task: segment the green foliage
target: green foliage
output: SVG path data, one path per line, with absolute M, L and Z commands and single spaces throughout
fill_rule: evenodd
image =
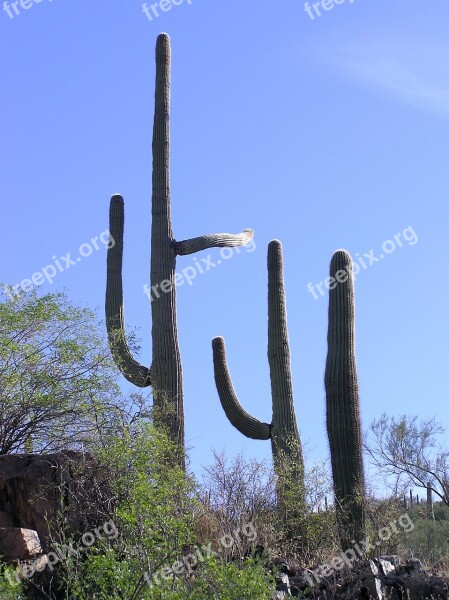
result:
M 173 561 L 181 554 L 183 546 L 193 541 L 193 522 L 197 511 L 193 483 L 176 460 L 178 447 L 159 426 L 157 430 L 152 424 L 141 422 L 138 426 L 124 429 L 120 435 L 107 441 L 107 446 L 99 453 L 102 459 L 116 476 L 111 483 L 115 496 L 116 507 L 114 521 L 120 535 L 112 550 L 101 554 L 92 553 L 86 562 L 83 571 L 84 586 L 89 585 L 103 590 L 106 598 L 112 589 L 120 590 L 126 596 L 141 585 L 141 575 L 146 572 L 152 572 Z
M 432 564 L 440 560 L 449 560 L 449 549 L 448 545 L 449 535 L 449 508 L 443 503 L 434 503 L 434 511 L 435 519 L 428 519 L 425 502 L 409 511 L 414 523 L 414 529 L 401 539 L 400 547 L 401 551 L 414 557 L 428 564 Z
M 112 600 L 126 598 L 144 600 L 184 600 L 188 598 L 192 600 L 236 600 L 269 600 L 275 588 L 274 577 L 259 560 L 249 558 L 241 563 L 225 562 L 215 557 L 209 557 L 199 564 L 192 577 L 170 575 L 168 578 L 160 577 L 155 580 L 142 581 L 137 590 L 132 583 L 135 578 L 129 562 L 118 561 L 116 553 L 110 553 L 89 557 L 86 568 L 72 589 L 70 597 L 74 600 L 84 600 L 88 597 L 93 597 L 97 600 Z
M 200 550 L 195 532 L 195 525 L 200 513 L 196 484 L 175 460 L 178 449 L 176 442 L 170 440 L 166 431 L 149 423 L 141 423 L 137 426 L 125 428 L 119 436 L 109 439 L 106 447 L 100 451 L 100 456 L 113 470 L 115 477 L 111 484 L 115 494 L 115 509 L 113 519 L 119 535 L 115 540 L 101 540 L 86 550 L 81 557 L 73 556 L 61 565 L 59 576 L 71 600 L 82 600 L 92 598 L 103 600 L 126 598 L 130 600 L 182 599 L 187 597 L 199 600 L 205 598 L 230 599 L 269 599 L 274 588 L 271 575 L 262 564 L 252 559 L 235 563 L 227 561 L 213 550 L 200 552 L 194 577 L 190 577 L 191 569 L 176 577 L 170 567 L 185 555 L 185 549 Z
M 433 503 L 433 507 L 434 517 L 435 521 L 449 521 L 449 506 L 448 506 L 441 502 L 435 502 Z
M 138 576 L 138 571 L 132 561 L 126 560 L 120 560 L 116 551 L 112 549 L 106 549 L 98 550 L 91 550 L 77 572 L 78 577 L 67 577 L 65 584 L 69 584 L 70 596 L 73 600 L 83 600 L 87 598 L 94 598 L 98 600 L 103 600 L 129 598 L 135 588 L 135 581 Z
M 225 564 L 215 557 L 211 557 L 201 565 L 195 575 L 195 581 L 191 583 L 187 580 L 182 583 L 178 595 L 163 595 L 168 600 L 182 600 L 187 597 L 193 600 L 202 600 L 206 598 L 210 600 L 256 600 L 270 600 L 275 589 L 275 583 L 272 574 L 268 572 L 262 562 L 255 559 L 248 559 L 238 564 L 230 562 Z
M 0 565 L 0 598 L 3 600 L 25 600 L 26 596 L 16 568 L 11 566 Z
M 298 560 L 304 565 L 320 560 L 327 554 L 336 548 L 335 527 L 335 516 L 333 510 L 319 511 L 319 504 L 332 488 L 332 484 L 326 464 L 316 465 L 305 471 L 304 480 L 296 478 L 297 467 L 289 456 L 283 455 L 280 459 L 279 467 L 277 471 L 277 492 L 282 501 L 278 503 L 277 520 L 275 528 L 278 533 L 277 547 L 282 555 L 287 555 Z M 306 506 L 298 502 L 299 498 L 305 498 Z
M 445 522 L 430 521 L 424 518 L 415 520 L 415 528 L 403 541 L 401 545 L 402 551 L 410 554 L 424 562 L 432 564 L 441 559 L 449 560 L 449 550 L 448 546 L 449 532 L 449 524 Z
M 0 375 L 2 383 L 0 390 L 0 454 L 28 451 L 41 452 L 57 451 L 63 448 L 79 448 L 82 444 L 86 449 L 100 434 L 105 436 L 119 417 L 118 402 L 120 396 L 111 359 L 95 316 L 90 310 L 72 305 L 63 293 L 50 294 L 40 297 L 33 291 L 0 303 Z
M 195 498 L 193 481 L 176 462 L 178 446 L 161 427 L 156 428 L 151 424 L 140 423 L 136 428 L 126 429 L 103 450 L 104 459 L 112 469 L 116 477 L 113 484 L 118 500 L 117 514 L 118 522 L 124 537 L 138 540 L 147 568 L 153 568 L 163 556 L 169 557 L 181 550 L 182 546 L 192 542 L 192 528 L 196 513 L 197 503 Z
M 393 417 L 383 413 L 380 418 L 372 421 L 370 428 L 370 435 L 366 448 L 372 462 L 384 480 L 395 493 L 402 492 L 409 486 L 425 489 L 430 481 L 433 494 L 440 498 L 445 504 L 449 506 L 449 451 L 440 444 L 439 438 L 444 432 L 444 427 L 433 418 L 420 419 L 416 416 L 404 415 Z

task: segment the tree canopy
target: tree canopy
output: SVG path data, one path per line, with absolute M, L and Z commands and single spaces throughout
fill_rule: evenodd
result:
M 69 448 L 78 449 L 107 434 L 122 415 L 121 406 L 124 400 L 116 381 L 116 373 L 95 312 L 73 305 L 63 293 L 49 294 L 40 297 L 33 291 L 9 300 L 4 288 L 0 304 L 0 454 L 28 451 L 46 452 Z

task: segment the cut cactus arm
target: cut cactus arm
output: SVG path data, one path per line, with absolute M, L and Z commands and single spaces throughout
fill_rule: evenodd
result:
M 223 233 L 217 234 L 209 234 L 181 241 L 173 241 L 173 248 L 177 256 L 178 255 L 189 255 L 207 249 L 215 247 L 234 247 L 243 246 L 249 243 L 253 238 L 254 233 L 252 229 L 245 229 L 242 233 L 238 234 Z
M 110 207 L 110 224 L 109 228 L 110 236 L 107 258 L 107 283 L 105 307 L 108 337 L 111 350 L 114 360 L 126 379 L 138 387 L 146 387 L 151 385 L 150 370 L 139 364 L 132 356 L 126 338 L 123 299 L 122 276 L 123 241 L 124 219 L 124 207 L 123 198 L 119 195 L 114 195 L 111 200 Z
M 267 440 L 271 438 L 271 426 L 256 419 L 246 412 L 240 403 L 236 395 L 229 372 L 226 361 L 225 343 L 223 337 L 215 337 L 212 342 L 215 381 L 220 400 L 225 413 L 232 425 L 248 438 L 262 440 Z

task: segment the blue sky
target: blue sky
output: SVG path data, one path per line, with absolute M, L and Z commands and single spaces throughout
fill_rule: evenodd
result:
M 448 428 L 446 373 L 449 287 L 447 274 L 449 169 L 449 12 L 446 0 L 345 1 L 311 20 L 301 0 L 228 2 L 220 0 L 187 0 L 150 21 L 142 11 L 141 1 L 23 0 L 28 7 L 0 11 L 1 77 L 1 197 L 3 202 L 0 281 L 16 284 L 68 253 L 77 257 L 79 247 L 107 229 L 109 197 L 117 191 L 124 196 L 126 211 L 124 277 L 127 325 L 137 327 L 142 340 L 141 362 L 150 363 L 150 303 L 142 291 L 149 272 L 151 153 L 154 82 L 154 47 L 157 33 L 168 31 L 172 42 L 172 207 L 175 238 L 182 239 L 217 231 L 238 232 L 247 227 L 255 229 L 255 251 L 237 254 L 178 290 L 178 321 L 185 382 L 186 435 L 194 469 L 209 461 L 211 448 L 270 459 L 270 443 L 247 440 L 227 422 L 214 387 L 210 340 L 218 334 L 225 337 L 231 374 L 242 404 L 260 420 L 270 421 L 271 403 L 267 357 L 266 244 L 277 237 L 283 244 L 296 411 L 302 436 L 311 460 L 327 457 L 323 375 L 326 355 L 327 296 L 314 298 L 306 286 L 324 281 L 333 250 L 343 247 L 357 260 L 367 254 L 385 257 L 360 272 L 356 282 L 357 348 L 363 427 L 383 412 L 435 416 Z M 106 250 L 99 241 L 99 249 L 42 285 L 43 293 L 66 288 L 71 299 L 104 310 Z M 193 257 L 180 257 L 179 269 L 194 264 Z M 401 233 L 402 247 L 393 240 Z

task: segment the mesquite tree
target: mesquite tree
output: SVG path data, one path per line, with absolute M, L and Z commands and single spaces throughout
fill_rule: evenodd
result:
M 269 243 L 267 260 L 268 272 L 268 357 L 270 372 L 272 399 L 272 419 L 271 424 L 264 423 L 251 416 L 241 405 L 235 392 L 226 362 L 225 346 L 223 337 L 214 338 L 212 343 L 215 378 L 216 385 L 222 406 L 230 422 L 245 436 L 253 439 L 264 440 L 271 439 L 274 465 L 280 479 L 284 481 L 288 470 L 289 480 L 294 482 L 297 494 L 296 501 L 298 509 L 301 513 L 305 505 L 304 474 L 304 467 L 301 443 L 297 425 L 293 399 L 293 392 L 290 362 L 290 352 L 287 325 L 286 304 L 283 271 L 282 244 L 278 241 L 274 240 Z
M 364 481 L 357 370 L 355 356 L 355 344 L 353 267 L 350 255 L 345 250 L 339 250 L 334 253 L 330 265 L 330 275 L 332 283 L 329 288 L 328 350 L 325 373 L 326 405 L 326 422 L 330 447 L 337 518 L 340 541 L 344 551 L 351 546 L 353 540 L 358 541 L 362 538 L 364 530 Z
M 50 453 L 65 449 L 90 450 L 100 444 L 102 438 L 113 435 L 119 423 L 126 419 L 128 400 L 121 395 L 116 379 L 116 372 L 95 313 L 75 305 L 62 293 L 38 295 L 36 289 L 13 296 L 11 285 L 0 291 L 0 454 L 27 452 Z
M 169 167 L 170 149 L 169 126 L 170 91 L 170 38 L 164 33 L 158 36 L 156 46 L 156 76 L 155 105 L 152 148 L 153 156 L 152 191 L 151 263 L 150 275 L 151 289 L 159 291 L 151 301 L 152 320 L 152 365 L 148 368 L 141 365 L 133 358 L 125 336 L 122 282 L 122 270 L 124 211 L 123 197 L 114 194 L 110 202 L 110 234 L 115 243 L 108 251 L 107 264 L 106 315 L 109 340 L 114 359 L 127 380 L 140 387 L 152 386 L 155 418 L 168 427 L 171 439 L 175 440 L 183 451 L 184 445 L 184 426 L 182 372 L 178 340 L 176 314 L 176 256 L 190 254 L 212 247 L 231 247 L 245 245 L 251 241 L 253 234 L 252 229 L 246 229 L 240 234 L 211 234 L 183 241 L 175 241 L 172 230 L 170 199 L 170 171 Z

